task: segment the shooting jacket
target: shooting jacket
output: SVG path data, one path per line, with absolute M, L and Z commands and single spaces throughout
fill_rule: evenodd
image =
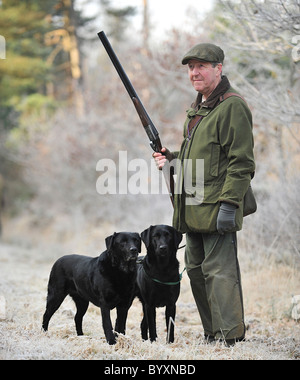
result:
M 236 225 L 233 231 L 237 231 L 242 228 L 243 216 L 243 198 L 250 184 L 251 176 L 254 172 L 255 168 L 253 149 L 252 118 L 251 113 L 245 101 L 239 97 L 233 95 L 224 100 L 223 94 L 237 92 L 231 87 L 227 77 L 223 76 L 221 81 L 206 102 L 201 104 L 202 95 L 198 94 L 196 101 L 187 112 L 187 117 L 184 126 L 183 140 L 180 151 L 172 153 L 176 159 L 176 169 L 177 176 L 175 192 L 173 224 L 175 228 L 183 233 L 188 232 L 216 233 L 217 217 L 221 201 L 231 203 L 237 207 L 236 216 Z M 192 129 L 190 121 L 200 116 L 200 120 Z

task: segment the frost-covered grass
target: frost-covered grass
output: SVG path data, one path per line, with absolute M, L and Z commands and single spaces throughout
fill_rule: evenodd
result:
M 83 321 L 84 337 L 77 337 L 73 320 L 75 308 L 71 299 L 67 298 L 52 319 L 47 333 L 41 332 L 41 321 L 45 306 L 47 280 L 53 260 L 47 253 L 31 248 L 22 248 L 15 246 L 1 244 L 0 249 L 0 294 L 6 297 L 6 319 L 0 321 L 0 359 L 99 359 L 116 360 L 123 359 L 156 360 L 247 359 L 257 360 L 264 359 L 300 359 L 300 340 L 299 323 L 291 318 L 291 297 L 300 292 L 300 280 L 297 269 L 289 266 L 269 263 L 267 267 L 251 268 L 243 267 L 243 255 L 241 259 L 246 320 L 248 328 L 246 341 L 229 348 L 220 343 L 213 345 L 207 344 L 203 339 L 203 331 L 190 289 L 188 278 L 184 273 L 180 297 L 178 301 L 174 344 L 165 344 L 166 335 L 164 317 L 164 309 L 157 309 L 158 340 L 152 344 L 141 340 L 139 327 L 142 316 L 141 304 L 136 299 L 129 311 L 126 336 L 119 336 L 116 346 L 109 346 L 105 341 L 99 309 L 91 305 Z M 114 310 L 111 318 L 116 319 Z M 183 256 L 180 252 L 180 261 Z

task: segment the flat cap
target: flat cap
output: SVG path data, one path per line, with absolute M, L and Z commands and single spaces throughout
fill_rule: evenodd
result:
M 214 62 L 223 63 L 225 56 L 223 50 L 218 46 L 213 44 L 207 43 L 201 43 L 196 45 L 192 48 L 192 49 L 188 51 L 184 57 L 183 56 L 182 63 L 183 65 L 188 64 L 189 60 L 194 59 L 209 62 Z

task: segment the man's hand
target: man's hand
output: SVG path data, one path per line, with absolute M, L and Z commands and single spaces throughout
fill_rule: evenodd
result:
M 222 235 L 226 232 L 232 231 L 233 228 L 234 230 L 235 224 L 236 206 L 232 205 L 228 203 L 222 202 L 219 211 L 217 219 L 217 229 L 218 233 Z
M 152 155 L 155 160 L 157 167 L 160 170 L 162 170 L 163 166 L 164 166 L 166 161 L 172 161 L 173 157 L 172 154 L 167 148 L 163 147 L 161 151 L 161 153 L 154 152 L 153 155 Z

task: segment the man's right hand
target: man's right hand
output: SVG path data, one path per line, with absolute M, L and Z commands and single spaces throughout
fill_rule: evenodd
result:
M 217 219 L 217 230 L 219 234 L 224 235 L 224 233 L 232 231 L 235 227 L 235 220 L 237 207 L 234 205 L 224 202 L 222 202 L 220 206 L 220 207 Z
M 157 167 L 160 170 L 162 170 L 163 166 L 164 166 L 166 161 L 172 161 L 173 156 L 172 155 L 172 154 L 167 148 L 163 147 L 160 153 L 154 152 L 153 155 L 152 155 L 155 160 Z

